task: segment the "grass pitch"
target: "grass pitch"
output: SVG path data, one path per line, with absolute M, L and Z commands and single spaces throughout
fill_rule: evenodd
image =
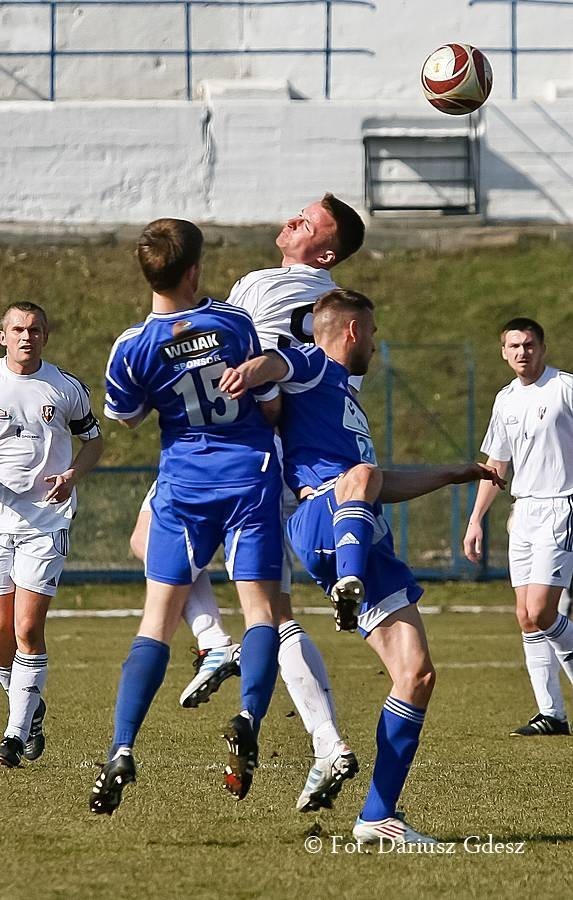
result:
M 221 788 L 226 746 L 219 736 L 222 724 L 238 707 L 238 678 L 227 682 L 206 706 L 185 712 L 178 705 L 178 694 L 191 675 L 191 634 L 182 627 L 173 646 L 172 663 L 137 743 L 138 783 L 126 789 L 120 810 L 111 818 L 94 816 L 88 812 L 87 798 L 109 736 L 119 670 L 136 628 L 135 619 L 50 619 L 48 630 L 50 661 L 46 752 L 39 761 L 16 770 L 0 770 L 3 830 L 1 898 L 207 898 L 289 898 L 302 895 L 331 898 L 410 897 L 566 897 L 572 889 L 573 831 L 570 808 L 572 738 L 518 739 L 507 734 L 534 711 L 514 617 L 489 611 L 478 615 L 447 612 L 424 617 L 439 678 L 418 753 L 401 803 L 413 825 L 455 845 L 453 854 L 351 853 L 351 828 L 367 789 L 373 760 L 375 725 L 390 682 L 374 655 L 356 635 L 336 635 L 331 616 L 308 615 L 300 620 L 322 649 L 329 669 L 343 732 L 359 756 L 362 769 L 354 781 L 347 783 L 333 811 L 304 817 L 293 809 L 311 761 L 307 736 L 280 681 L 261 738 L 261 764 L 248 797 L 238 804 Z M 64 588 L 57 603 L 60 607 L 139 606 L 142 592 L 135 587 Z M 501 585 L 429 585 L 425 603 L 510 603 L 510 589 Z M 297 587 L 295 603 L 312 606 L 320 598 L 315 588 Z M 226 618 L 234 637 L 241 638 L 240 618 Z M 506 849 L 488 853 L 490 835 Z M 221 601 L 229 606 L 230 590 L 220 589 Z M 509 852 L 521 843 L 524 853 Z

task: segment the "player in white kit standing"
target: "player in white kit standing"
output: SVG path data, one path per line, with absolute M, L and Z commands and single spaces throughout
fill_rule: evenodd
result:
M 34 303 L 20 302 L 9 306 L 1 317 L 0 344 L 6 348 L 6 356 L 0 360 L 0 681 L 9 698 L 9 719 L 0 748 L 0 765 L 10 768 L 19 767 L 22 757 L 33 761 L 43 753 L 45 743 L 42 726 L 46 709 L 42 694 L 47 678 L 47 657 L 44 630 L 48 608 L 57 588 L 69 547 L 68 532 L 76 506 L 75 485 L 97 463 L 103 448 L 99 425 L 90 408 L 89 391 L 78 379 L 41 359 L 48 337 L 48 323 L 45 311 Z M 83 445 L 73 459 L 72 435 L 80 439 Z
M 509 542 L 509 563 L 511 583 L 515 590 L 517 619 L 521 628 L 526 664 L 539 712 L 525 725 L 516 728 L 511 734 L 520 736 L 569 735 L 570 731 L 559 681 L 560 666 L 573 684 L 573 623 L 557 611 L 562 590 L 569 586 L 573 572 L 573 375 L 545 365 L 544 329 L 532 319 L 520 317 L 507 322 L 501 333 L 501 354 L 517 377 L 496 395 L 490 422 L 481 449 L 488 457 L 487 462 L 504 475 L 511 461 L 514 471 L 511 492 L 515 499 Z M 482 520 L 498 493 L 496 486 L 481 482 L 464 541 L 464 551 L 469 560 L 476 562 L 481 558 L 483 534 Z

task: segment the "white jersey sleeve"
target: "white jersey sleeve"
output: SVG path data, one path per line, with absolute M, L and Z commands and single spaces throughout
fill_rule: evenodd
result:
M 507 387 L 497 395 L 494 403 L 491 417 L 480 449 L 490 457 L 500 461 L 510 461 L 512 456 L 512 452 L 508 437 L 501 406 L 502 399 Z

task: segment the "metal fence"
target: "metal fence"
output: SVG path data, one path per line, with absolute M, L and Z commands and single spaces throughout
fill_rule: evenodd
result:
M 156 473 L 152 467 L 104 467 L 96 469 L 81 485 L 78 515 L 72 527 L 71 550 L 61 583 L 111 582 L 143 581 L 143 566 L 132 555 L 129 548 L 129 538 L 143 498 Z M 504 524 L 507 513 L 502 503 L 494 510 L 495 552 L 490 553 L 488 540 L 482 564 L 478 567 L 466 562 L 461 547 L 468 511 L 474 503 L 475 486 L 455 486 L 411 502 L 385 506 L 385 515 L 393 531 L 398 555 L 409 564 L 417 578 L 428 580 L 483 580 L 504 577 L 506 573 Z M 212 579 L 217 582 L 227 580 L 222 555 L 219 551 L 210 568 Z M 295 570 L 295 580 L 309 580 L 300 567 Z
M 541 54 L 560 54 L 573 52 L 573 46 L 519 46 L 518 35 L 518 7 L 523 4 L 552 7 L 571 7 L 573 12 L 573 0 L 469 0 L 469 6 L 488 3 L 502 3 L 509 7 L 509 45 L 504 47 L 479 47 L 487 54 L 511 54 L 511 99 L 518 99 L 518 61 L 520 55 Z
M 193 61 L 200 57 L 279 55 L 318 56 L 323 58 L 323 95 L 325 99 L 330 99 L 333 57 L 339 55 L 373 55 L 371 50 L 361 47 L 337 47 L 333 45 L 332 28 L 333 9 L 337 6 L 360 6 L 375 9 L 375 4 L 369 0 L 14 0 L 0 3 L 1 8 L 28 6 L 47 7 L 49 12 L 48 27 L 49 50 L 22 50 L 0 51 L 0 60 L 14 58 L 49 58 L 49 87 L 42 99 L 54 101 L 57 97 L 58 60 L 65 58 L 98 57 L 104 59 L 127 57 L 174 57 L 183 58 L 185 62 L 185 97 L 190 101 L 193 96 Z M 193 22 L 193 7 L 227 8 L 256 8 L 284 6 L 312 6 L 324 7 L 324 29 L 321 42 L 318 46 L 306 48 L 294 48 L 277 46 L 260 48 L 239 47 L 231 48 L 201 48 L 194 45 Z M 58 42 L 58 12 L 60 8 L 116 7 L 151 8 L 163 6 L 178 7 L 181 12 L 179 31 L 184 43 L 183 49 L 76 49 L 60 48 Z

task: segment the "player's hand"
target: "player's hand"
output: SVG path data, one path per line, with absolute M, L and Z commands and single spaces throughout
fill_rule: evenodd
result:
M 219 389 L 222 393 L 226 393 L 230 400 L 237 400 L 245 394 L 248 388 L 247 381 L 243 373 L 237 369 L 231 368 L 226 368 L 222 375 L 219 384 Z
M 69 499 L 73 491 L 75 484 L 74 474 L 72 470 L 67 470 L 66 472 L 56 475 L 46 476 L 43 481 L 52 485 L 43 499 L 51 504 L 62 503 Z
M 490 481 L 494 485 L 502 490 L 505 489 L 507 482 L 502 478 L 494 467 L 485 464 L 472 462 L 459 467 L 459 475 L 454 479 L 452 483 L 467 483 L 480 480 Z
M 467 530 L 463 542 L 463 547 L 466 558 L 472 562 L 476 563 L 480 561 L 482 557 L 483 532 L 481 524 L 469 522 Z

